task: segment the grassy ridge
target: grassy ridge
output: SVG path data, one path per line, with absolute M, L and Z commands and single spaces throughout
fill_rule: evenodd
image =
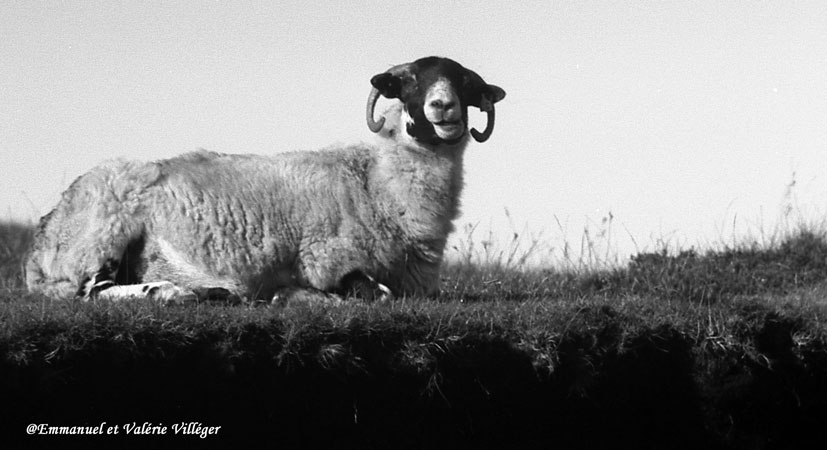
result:
M 162 307 L 147 301 L 89 304 L 51 300 L 22 293 L 19 274 L 12 274 L 0 302 L 0 425 L 3 436 L 15 436 L 22 447 L 47 446 L 66 440 L 22 434 L 26 424 L 42 422 L 66 425 L 139 422 L 170 423 L 194 420 L 223 427 L 219 436 L 207 438 L 120 436 L 116 444 L 129 446 L 249 443 L 263 436 L 276 448 L 549 448 L 594 448 L 598 446 L 645 448 L 808 448 L 827 420 L 827 290 L 824 283 L 827 248 L 823 235 L 804 231 L 769 249 L 745 248 L 718 252 L 638 255 L 627 268 L 579 273 L 456 264 L 445 269 L 444 294 L 437 300 L 403 299 L 386 304 L 351 302 L 337 308 L 311 303 L 284 309 L 222 306 Z M 102 437 L 90 443 L 108 447 L 116 441 Z
M 483 267 L 467 264 L 451 265 L 446 269 L 443 297 L 474 300 L 491 300 L 508 299 L 519 300 L 554 297 L 577 298 L 596 295 L 616 297 L 635 295 L 663 298 L 672 301 L 685 301 L 706 303 L 730 300 L 739 296 L 750 295 L 783 294 L 804 287 L 815 285 L 827 278 L 827 241 L 824 234 L 801 229 L 771 248 L 763 248 L 756 243 L 714 251 L 701 252 L 691 249 L 672 255 L 665 250 L 635 255 L 627 266 L 598 270 L 562 271 L 525 268 L 514 269 L 494 264 Z

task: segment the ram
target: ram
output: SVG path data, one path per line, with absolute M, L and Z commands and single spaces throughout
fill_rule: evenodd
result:
M 66 190 L 55 209 L 41 219 L 26 266 L 28 290 L 52 296 L 115 299 L 144 295 L 162 300 L 215 298 L 256 300 L 278 297 L 299 290 L 341 294 L 355 290 L 365 297 L 399 295 L 429 295 L 439 291 L 439 269 L 453 220 L 457 217 L 463 181 L 463 154 L 470 136 L 481 143 L 489 138 L 494 127 L 495 103 L 503 99 L 506 92 L 448 58 L 428 57 L 394 67 L 373 77 L 366 110 L 368 127 L 377 134 L 376 142 L 305 152 L 282 153 L 273 156 L 233 155 L 199 151 L 156 162 L 113 161 L 102 164 L 80 177 Z M 475 107 L 487 113 L 487 124 L 483 132 L 468 128 L 468 107 Z M 373 113 L 380 95 L 392 100 L 378 121 Z

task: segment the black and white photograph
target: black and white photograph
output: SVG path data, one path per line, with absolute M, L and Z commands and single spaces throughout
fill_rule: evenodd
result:
M 442 449 L 814 449 L 823 445 L 827 420 L 827 1 L 418 1 L 196 1 L 11 0 L 0 3 L 0 447 L 7 449 L 95 448 Z

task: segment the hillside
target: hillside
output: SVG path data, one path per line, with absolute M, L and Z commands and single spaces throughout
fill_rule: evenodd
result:
M 275 448 L 618 448 L 808 448 L 821 437 L 827 414 L 827 245 L 823 234 L 803 230 L 766 249 L 753 244 L 715 252 L 690 251 L 638 254 L 626 268 L 577 272 L 458 264 L 445 268 L 444 293 L 437 299 L 401 299 L 385 304 L 367 304 L 354 300 L 336 308 L 311 302 L 287 308 L 213 305 L 163 307 L 146 301 L 115 304 L 46 299 L 24 293 L 19 268 L 21 251 L 31 233 L 26 227 L 2 226 L 3 286 L 0 303 L 0 432 L 13 448 L 45 448 L 71 441 L 99 447 L 214 446 L 257 443 L 263 437 Z M 119 435 L 72 436 L 25 435 L 26 425 L 95 426 L 119 426 Z M 201 438 L 198 427 L 222 427 Z M 197 422 L 186 436 L 180 422 Z M 141 429 L 157 434 L 133 434 Z

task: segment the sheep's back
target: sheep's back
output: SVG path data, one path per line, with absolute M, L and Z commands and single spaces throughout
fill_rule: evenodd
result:
M 163 180 L 144 203 L 152 207 L 147 216 L 151 234 L 170 243 L 173 247 L 185 250 L 190 260 L 215 273 L 237 277 L 294 266 L 304 244 L 342 234 L 358 233 L 375 212 L 362 210 L 370 204 L 364 200 L 368 150 L 356 147 L 340 151 L 290 153 L 271 156 L 249 155 L 226 155 L 202 151 L 158 163 Z

